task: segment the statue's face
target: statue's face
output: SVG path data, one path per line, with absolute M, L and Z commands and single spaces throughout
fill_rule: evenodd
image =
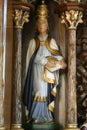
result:
M 38 19 L 37 22 L 37 28 L 39 33 L 43 33 L 47 32 L 48 27 L 48 23 L 47 19 Z

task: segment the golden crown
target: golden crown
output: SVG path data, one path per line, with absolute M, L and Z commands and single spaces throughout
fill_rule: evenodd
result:
M 46 5 L 44 0 L 42 0 L 42 4 L 38 6 L 37 11 L 37 18 L 42 18 L 40 19 L 48 18 L 48 12 L 47 5 Z

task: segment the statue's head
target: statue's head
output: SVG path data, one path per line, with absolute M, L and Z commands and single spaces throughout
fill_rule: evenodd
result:
M 47 5 L 46 5 L 44 0 L 42 0 L 42 4 L 38 6 L 37 11 L 37 16 L 36 17 L 37 21 L 36 26 L 37 24 L 37 28 L 39 32 L 46 31 L 47 33 L 48 27 L 48 12 Z

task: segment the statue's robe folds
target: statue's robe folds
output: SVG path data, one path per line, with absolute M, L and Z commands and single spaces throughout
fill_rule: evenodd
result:
M 62 62 L 63 58 L 59 51 L 58 47 L 55 40 L 52 38 L 48 37 L 48 35 L 43 38 L 43 40 L 39 35 L 37 38 L 33 39 L 29 42 L 29 45 L 27 53 L 26 64 L 26 78 L 24 90 L 24 103 L 27 108 L 29 116 L 29 119 L 34 121 L 34 123 L 45 123 L 52 122 L 54 119 L 53 113 L 54 111 L 54 99 L 56 96 L 56 87 L 58 86 L 59 78 L 59 69 L 63 68 L 62 67 L 61 60 Z M 56 67 L 52 68 L 46 67 L 46 63 L 51 59 L 53 59 L 54 62 L 57 63 Z M 55 62 L 56 61 L 58 62 Z

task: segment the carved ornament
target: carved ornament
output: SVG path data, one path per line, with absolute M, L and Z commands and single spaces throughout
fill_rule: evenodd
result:
M 77 59 L 76 57 L 77 63 L 77 87 L 76 85 L 77 91 L 77 102 L 78 108 L 77 106 L 78 114 L 79 123 L 80 127 L 83 123 L 82 122 L 86 120 L 87 110 L 87 28 L 86 23 L 83 23 L 83 27 L 78 29 L 77 32 L 77 44 L 76 42 L 77 46 Z
M 65 23 L 69 30 L 70 29 L 77 29 L 75 28 L 79 25 L 78 24 L 83 22 L 82 19 L 83 14 L 82 11 L 74 10 L 68 10 L 70 11 L 66 11 L 62 13 L 61 18 L 61 23 Z
M 29 16 L 29 12 L 28 11 L 24 11 L 20 9 L 15 9 L 14 12 L 13 17 L 16 29 L 17 28 L 23 28 L 24 23 L 25 23 L 29 22 L 29 18 L 28 20 Z
M 31 4 L 29 4 L 25 1 L 27 0 L 22 0 L 24 1 L 19 2 L 21 1 L 17 2 L 13 2 L 13 19 L 15 24 L 15 28 L 23 28 L 24 23 L 27 23 L 29 20 L 29 14 L 30 10 L 34 11 L 34 6 Z

